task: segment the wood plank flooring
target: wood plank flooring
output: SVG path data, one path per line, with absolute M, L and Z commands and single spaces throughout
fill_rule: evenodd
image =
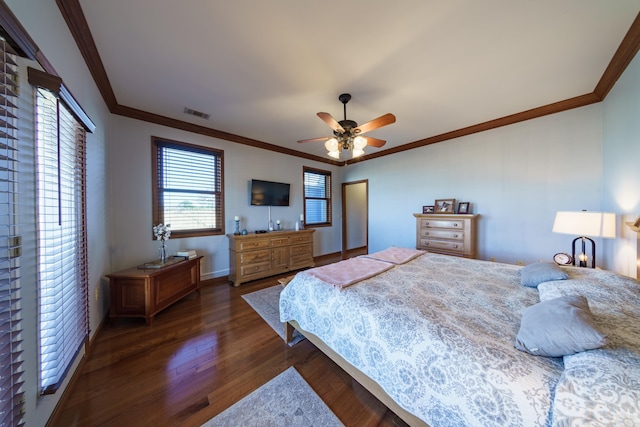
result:
M 143 319 L 120 319 L 104 325 L 95 340 L 75 384 L 49 426 L 53 427 L 88 426 L 198 426 L 291 366 L 295 366 L 298 371 L 346 426 L 406 426 L 403 422 L 327 357 L 306 340 L 292 347 L 287 346 L 283 341 L 242 298 L 242 294 L 277 284 L 279 276 L 244 284 L 237 289 L 227 283 L 203 282 L 202 295 L 192 294 L 157 315 L 152 326 L 146 326 Z

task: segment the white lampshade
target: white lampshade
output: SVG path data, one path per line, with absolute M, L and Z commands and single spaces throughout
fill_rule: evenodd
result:
M 328 155 L 333 158 L 338 159 L 340 158 L 340 152 L 337 150 L 333 150 L 335 151 L 330 151 L 329 150 Z
M 326 141 L 325 146 L 326 150 L 330 152 L 337 151 L 338 149 L 338 142 L 336 138 L 330 138 L 330 139 Z
M 615 213 L 590 212 L 586 211 L 559 211 L 556 215 L 552 231 L 558 233 L 569 234 L 579 236 L 595 237 L 614 238 L 616 237 Z
M 358 136 L 354 139 L 353 144 L 354 149 L 358 149 L 362 150 L 363 148 L 367 146 L 367 141 L 365 137 L 361 136 Z

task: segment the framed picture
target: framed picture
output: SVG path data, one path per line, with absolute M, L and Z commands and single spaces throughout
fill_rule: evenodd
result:
M 469 202 L 460 202 L 458 206 L 458 214 L 468 214 L 469 212 Z
M 423 206 L 422 213 L 425 214 L 433 214 L 434 212 L 434 206 L 432 205 L 428 205 L 430 206 Z
M 435 202 L 434 213 L 453 214 L 455 209 L 455 199 L 436 199 Z
M 638 216 L 635 220 L 633 224 L 634 227 L 640 227 L 640 216 Z

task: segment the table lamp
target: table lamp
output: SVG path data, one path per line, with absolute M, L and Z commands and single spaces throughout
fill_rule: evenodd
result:
M 595 268 L 596 264 L 596 256 L 595 241 L 589 237 L 602 238 L 616 238 L 615 223 L 615 213 L 591 212 L 584 211 L 558 211 L 556 215 L 552 231 L 558 233 L 578 235 L 572 242 L 572 249 L 573 265 L 576 266 L 576 242 L 581 239 L 582 247 L 582 252 L 578 255 L 579 267 L 587 267 L 587 261 L 588 259 L 585 248 L 587 240 L 591 242 L 591 268 Z

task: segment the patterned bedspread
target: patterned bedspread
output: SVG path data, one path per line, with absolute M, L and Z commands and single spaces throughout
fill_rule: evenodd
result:
M 520 286 L 517 266 L 427 253 L 410 262 L 339 291 L 302 271 L 281 293 L 280 310 L 282 321 L 296 320 L 302 328 L 316 335 L 345 359 L 378 383 L 402 407 L 432 426 L 501 426 L 636 425 L 640 417 L 640 329 L 638 323 L 640 304 L 637 282 L 611 273 L 583 268 L 570 269 L 570 280 L 542 283 L 538 289 Z M 559 358 L 533 356 L 515 349 L 514 343 L 523 309 L 540 301 L 571 293 L 585 295 L 598 323 L 612 340 L 605 348 Z
M 563 357 L 565 368 L 556 389 L 553 422 L 554 426 L 587 425 L 595 427 L 602 426 L 640 426 L 640 288 L 637 281 L 605 271 L 580 268 L 570 268 L 570 280 L 545 282 L 539 285 L 540 299 L 547 300 L 565 295 L 581 295 L 587 298 L 590 309 L 598 325 L 609 336 L 610 342 L 606 347 Z
M 562 358 L 539 358 L 514 349 L 514 339 L 518 331 L 522 310 L 539 301 L 538 290 L 520 286 L 517 266 L 447 256 L 428 253 L 404 264 L 340 291 L 303 272 L 297 275 L 281 293 L 280 310 L 282 321 L 296 320 L 302 328 L 316 335 L 345 359 L 379 384 L 401 406 L 432 426 L 533 426 L 550 425 L 554 389 L 562 373 Z

